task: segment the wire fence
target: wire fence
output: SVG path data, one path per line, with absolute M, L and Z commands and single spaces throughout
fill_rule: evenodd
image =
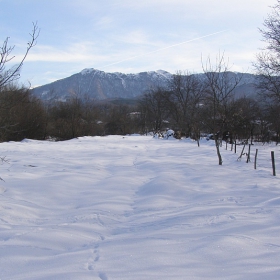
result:
M 225 149 L 231 151 L 237 155 L 237 160 L 241 161 L 241 160 L 247 163 L 253 163 L 253 168 L 256 169 L 266 169 L 264 170 L 270 169 L 273 176 L 280 174 L 279 168 L 280 162 L 280 146 L 273 144 L 264 144 L 260 143 L 248 144 L 239 144 L 235 143 L 231 144 L 225 143 Z

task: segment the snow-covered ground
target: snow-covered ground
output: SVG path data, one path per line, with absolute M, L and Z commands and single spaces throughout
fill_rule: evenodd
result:
M 0 280 L 26 279 L 31 280 L 54 279 L 141 280 L 229 279 L 264 280 L 280 278 L 280 148 L 272 145 L 252 146 L 251 162 L 246 163 L 245 158 L 237 162 L 242 147 L 238 146 L 237 154 L 222 147 L 223 166 L 219 166 L 213 141 L 202 141 L 200 146 L 189 140 L 169 140 L 155 139 L 149 136 L 109 136 L 105 137 L 84 137 L 63 142 L 55 142 L 27 140 L 0 144 L 0 155 L 5 156 L 8 161 L 0 166 L 0 175 L 5 181 L 0 182 Z M 270 150 L 275 150 L 277 176 L 272 176 Z M 256 147 L 259 149 L 257 170 L 254 170 L 253 158 Z

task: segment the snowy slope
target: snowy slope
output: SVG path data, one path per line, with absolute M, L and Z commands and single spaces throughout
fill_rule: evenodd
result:
M 0 183 L 0 280 L 93 279 L 101 280 L 192 279 L 280 279 L 280 183 L 279 176 L 280 148 L 273 146 L 253 146 L 252 151 L 259 147 L 257 171 L 253 167 L 253 162 L 237 161 L 239 155 L 222 147 L 224 165 L 219 167 L 212 141 L 202 141 L 200 148 L 190 140 L 168 140 L 154 139 L 149 136 L 110 136 L 106 137 L 85 137 L 63 142 L 54 142 L 27 140 L 0 144 L 0 154 L 9 160 L 1 166 L 1 177 L 6 181 Z M 270 154 L 271 149 L 275 150 L 278 176 L 272 176 Z M 242 147 L 238 147 L 239 154 Z
M 119 98 L 134 98 L 144 93 L 152 88 L 161 87 L 166 87 L 172 76 L 170 73 L 162 70 L 138 73 L 136 74 L 126 74 L 117 72 L 113 73 L 109 73 L 95 69 L 89 68 L 90 69 L 85 69 L 78 73 L 66 78 L 33 89 L 33 94 L 39 98 L 44 99 L 57 98 L 55 99 L 67 100 L 75 95 L 84 98 L 85 96 L 99 100 Z

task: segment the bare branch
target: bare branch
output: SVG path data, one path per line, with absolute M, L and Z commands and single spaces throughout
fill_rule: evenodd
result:
M 277 4 L 272 7 L 272 11 L 264 21 L 263 28 L 259 30 L 263 37 L 263 41 L 267 42 L 267 47 L 260 53 L 256 55 L 257 61 L 253 65 L 256 71 L 257 77 L 257 81 L 256 86 L 260 94 L 266 102 L 275 102 L 280 104 L 280 38 L 280 0 L 277 0 Z
M 33 28 L 31 33 L 29 34 L 31 38 L 30 39 L 27 43 L 27 47 L 24 55 L 19 64 L 6 70 L 6 64 L 11 61 L 14 57 L 15 56 L 11 56 L 12 51 L 13 51 L 15 46 L 8 46 L 9 37 L 7 37 L 2 46 L 0 49 L 0 89 L 9 83 L 18 79 L 20 75 L 19 73 L 28 54 L 33 47 L 37 44 L 37 40 L 39 36 L 40 32 L 40 30 L 38 27 L 37 22 L 33 23 Z

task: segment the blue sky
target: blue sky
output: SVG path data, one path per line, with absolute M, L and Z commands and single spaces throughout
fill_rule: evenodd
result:
M 123 0 L 24 0 L 0 0 L 0 39 L 2 43 L 9 36 L 10 45 L 16 45 L 13 52 L 14 58 L 11 65 L 16 64 L 23 54 L 32 28 L 32 22 L 37 22 L 41 31 L 37 44 L 31 51 L 22 69 L 20 82 L 26 84 L 30 82 L 32 86 L 43 85 L 79 72 L 85 68 L 93 68 L 108 72 L 135 73 L 162 69 L 174 73 L 181 71 L 202 72 L 201 61 L 205 61 L 209 56 L 214 60 L 218 53 L 224 53 L 233 71 L 250 72 L 254 71 L 251 65 L 257 52 L 264 46 L 258 29 L 271 10 L 270 6 L 277 4 L 275 0 L 144 0 L 139 1 Z

